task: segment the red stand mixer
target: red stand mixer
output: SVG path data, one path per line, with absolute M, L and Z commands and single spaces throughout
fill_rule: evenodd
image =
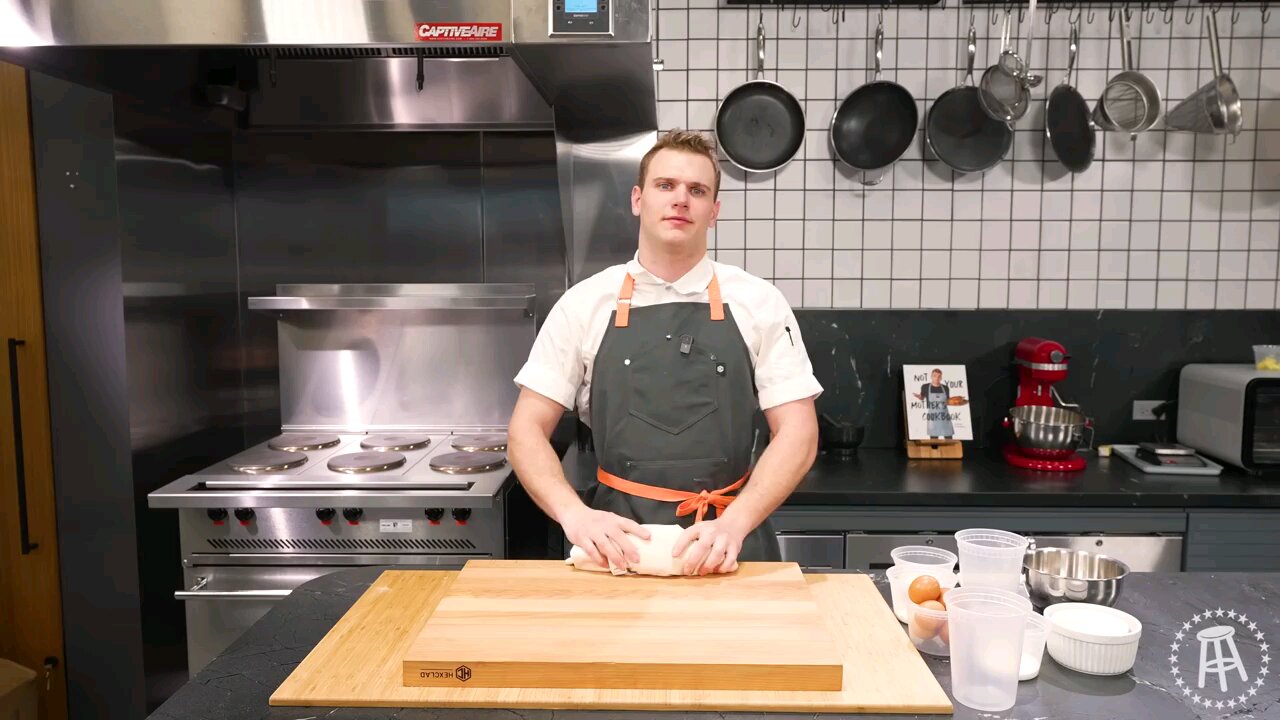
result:
M 1019 342 L 1015 349 L 1013 364 L 1018 368 L 1018 386 L 1015 404 L 1002 424 L 1012 432 L 1012 439 L 1003 449 L 1004 458 L 1011 465 L 1032 470 L 1070 472 L 1083 470 L 1087 462 L 1077 453 L 1085 428 L 1092 430 L 1092 425 L 1076 404 L 1064 403 L 1053 386 L 1067 377 L 1069 355 L 1064 347 L 1057 342 L 1040 338 L 1028 337 Z

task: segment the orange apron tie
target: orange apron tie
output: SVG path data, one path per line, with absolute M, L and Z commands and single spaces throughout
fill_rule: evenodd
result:
M 597 478 L 600 483 L 623 493 L 652 500 L 666 502 L 679 502 L 675 513 L 678 518 L 696 513 L 695 523 L 703 520 L 709 507 L 715 507 L 717 518 L 737 497 L 725 494 L 737 490 L 744 486 L 748 475 L 743 476 L 731 485 L 713 491 L 689 492 L 638 483 L 614 475 L 598 467 Z
M 634 288 L 634 278 L 630 273 L 626 273 L 619 293 L 616 306 L 615 327 L 623 328 L 629 326 L 629 316 Z M 723 321 L 725 317 L 723 303 L 718 279 L 714 273 L 707 288 L 709 297 L 710 311 L 710 320 L 715 321 Z

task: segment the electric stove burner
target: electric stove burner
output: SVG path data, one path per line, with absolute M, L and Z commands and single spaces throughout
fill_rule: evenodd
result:
M 381 434 L 367 436 L 360 444 L 363 449 L 378 451 L 395 451 L 400 452 L 417 450 L 430 446 L 431 440 L 429 436 L 421 434 Z
M 228 466 L 238 472 L 248 474 L 260 474 L 278 472 L 301 466 L 309 459 L 302 453 L 259 448 L 245 452 L 227 461 Z
M 340 443 L 340 439 L 337 435 L 319 434 L 286 433 L 274 438 L 268 442 L 268 447 L 274 450 L 290 452 L 311 451 L 324 449 L 336 446 Z
M 506 456 L 500 453 L 479 451 L 481 452 L 459 452 L 440 455 L 431 459 L 428 463 L 432 469 L 441 472 L 451 474 L 470 474 L 486 472 L 500 468 L 506 464 Z
M 405 456 L 398 452 L 380 451 L 367 451 L 340 455 L 328 460 L 328 468 L 333 471 L 350 474 L 357 474 L 374 473 L 393 469 L 403 466 L 406 461 Z
M 483 434 L 459 436 L 452 441 L 452 447 L 462 452 L 486 452 L 490 453 L 505 452 L 507 448 L 507 435 L 503 432 L 493 434 Z

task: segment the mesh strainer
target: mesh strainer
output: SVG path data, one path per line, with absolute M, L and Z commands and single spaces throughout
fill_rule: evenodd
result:
M 1094 122 L 1103 129 L 1137 134 L 1151 128 L 1160 118 L 1162 111 L 1162 100 L 1159 90 L 1150 78 L 1134 69 L 1132 44 L 1128 29 L 1128 11 L 1116 13 L 1120 28 L 1123 70 L 1109 80 L 1094 111 Z

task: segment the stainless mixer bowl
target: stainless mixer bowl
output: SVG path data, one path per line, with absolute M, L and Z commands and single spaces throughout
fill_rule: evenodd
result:
M 1012 407 L 1008 413 L 1009 423 L 1016 444 L 1029 455 L 1048 457 L 1069 455 L 1079 447 L 1087 421 L 1081 413 L 1067 408 L 1052 406 L 1027 406 Z
M 1109 606 L 1113 606 L 1121 593 L 1123 582 L 1130 570 L 1126 564 L 1109 556 L 1086 551 L 1057 548 L 1039 548 L 1026 552 L 1023 564 L 1029 596 L 1034 605 L 1041 608 L 1064 602 L 1083 602 Z

